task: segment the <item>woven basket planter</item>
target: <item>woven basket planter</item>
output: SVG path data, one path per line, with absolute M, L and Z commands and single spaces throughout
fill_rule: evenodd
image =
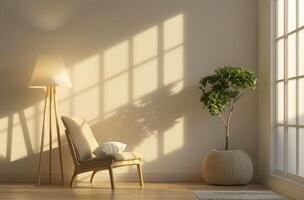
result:
M 214 185 L 244 185 L 248 183 L 252 179 L 253 173 L 253 165 L 251 160 L 247 153 L 243 151 L 239 150 L 214 150 L 209 152 L 206 157 L 203 163 L 203 175 L 206 183 Z

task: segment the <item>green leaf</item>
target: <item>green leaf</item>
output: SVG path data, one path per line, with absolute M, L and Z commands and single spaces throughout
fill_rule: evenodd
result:
M 250 70 L 245 68 L 239 67 L 223 66 L 225 67 L 216 69 L 214 74 L 212 75 L 201 78 L 199 84 L 199 88 L 202 92 L 201 101 L 203 103 L 203 107 L 207 109 L 211 115 L 218 115 L 224 111 L 230 102 L 236 102 L 243 94 L 249 90 L 255 90 L 256 88 L 257 79 L 255 73 Z

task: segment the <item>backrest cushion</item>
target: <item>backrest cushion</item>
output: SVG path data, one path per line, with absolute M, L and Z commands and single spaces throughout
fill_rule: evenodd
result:
M 86 121 L 80 118 L 78 118 L 62 116 L 61 119 L 62 117 L 63 122 L 67 129 L 73 144 L 76 151 L 77 157 L 79 162 L 83 161 L 87 159 L 92 158 L 92 151 L 98 147 L 98 144 L 89 126 Z

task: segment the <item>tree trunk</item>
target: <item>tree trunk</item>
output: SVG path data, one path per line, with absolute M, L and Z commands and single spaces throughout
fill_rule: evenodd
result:
M 225 150 L 228 150 L 229 148 L 229 143 L 228 139 L 229 131 L 229 127 L 226 127 L 226 131 L 225 140 Z

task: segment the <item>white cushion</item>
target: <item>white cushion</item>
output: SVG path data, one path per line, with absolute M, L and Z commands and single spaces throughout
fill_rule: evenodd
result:
M 92 158 L 92 151 L 98 147 L 98 144 L 89 126 L 86 121 L 80 118 L 74 118 L 63 116 L 62 115 L 62 119 L 65 125 L 69 132 L 72 141 L 76 151 L 77 156 L 80 162 L 87 159 Z
M 110 141 L 102 144 L 93 151 L 93 154 L 97 157 L 105 157 L 109 155 L 112 155 L 116 153 L 120 153 L 120 152 L 124 151 L 127 145 L 119 142 Z

